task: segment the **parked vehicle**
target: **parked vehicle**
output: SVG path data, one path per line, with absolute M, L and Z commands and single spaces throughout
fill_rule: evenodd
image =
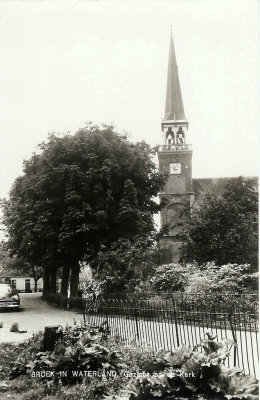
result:
M 11 286 L 13 285 L 7 284 L 0 284 L 0 309 L 7 308 L 18 309 L 20 306 L 20 298 L 18 293 L 16 289 Z

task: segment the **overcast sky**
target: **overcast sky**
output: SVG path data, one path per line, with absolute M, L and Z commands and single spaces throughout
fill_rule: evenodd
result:
M 1 182 L 0 197 L 6 196 L 14 179 L 22 173 L 22 160 L 30 157 L 38 144 L 47 138 L 48 132 L 74 132 L 88 121 L 99 123 L 114 123 L 119 130 L 129 132 L 133 141 L 145 140 L 152 145 L 160 144 L 161 136 L 160 125 L 164 112 L 170 28 L 172 24 L 176 54 L 186 117 L 189 121 L 189 141 L 193 146 L 193 177 L 250 176 L 258 174 L 257 151 L 257 95 L 258 17 L 258 0 L 224 0 L 120 1 L 25 1 L 0 1 L 0 4 L 0 178 Z

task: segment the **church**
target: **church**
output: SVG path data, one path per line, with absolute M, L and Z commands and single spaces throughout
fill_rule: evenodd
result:
M 226 184 L 233 178 L 214 178 L 192 179 L 192 144 L 189 143 L 188 134 L 189 122 L 185 115 L 177 64 L 172 32 L 171 30 L 166 95 L 165 112 L 161 127 L 162 133 L 161 144 L 157 146 L 158 150 L 159 171 L 162 173 L 168 173 L 168 178 L 164 187 L 159 195 L 160 199 L 165 205 L 160 214 L 160 222 L 161 228 L 168 226 L 168 233 L 163 236 L 160 241 L 161 259 L 162 263 L 180 262 L 181 248 L 184 240 L 182 234 L 182 225 L 186 218 L 184 210 L 189 209 L 194 201 L 205 188 L 210 186 L 216 193 L 221 194 L 224 192 Z M 257 186 L 258 178 L 254 177 L 254 179 Z

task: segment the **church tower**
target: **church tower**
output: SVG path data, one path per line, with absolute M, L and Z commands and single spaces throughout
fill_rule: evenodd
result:
M 160 241 L 160 246 L 162 258 L 161 263 L 178 262 L 180 259 L 180 252 L 183 242 L 182 229 L 182 225 L 186 217 L 185 216 L 184 210 L 192 204 L 193 199 L 192 176 L 192 147 L 187 141 L 188 122 L 185 116 L 179 78 L 173 39 L 171 31 L 170 42 L 167 83 L 165 113 L 161 126 L 162 132 L 162 144 L 158 146 L 159 169 L 161 173 L 167 172 L 169 175 L 166 183 L 160 195 L 160 201 L 166 204 L 160 215 L 161 227 L 168 226 L 168 232 Z

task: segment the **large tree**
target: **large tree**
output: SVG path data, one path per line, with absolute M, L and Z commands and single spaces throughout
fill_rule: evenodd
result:
M 62 292 L 66 293 L 69 274 L 71 275 L 71 295 L 77 295 L 79 262 L 87 256 L 89 260 L 95 258 L 102 246 L 109 246 L 120 238 L 130 240 L 136 235 L 147 235 L 153 228 L 153 214 L 160 210 L 155 198 L 163 182 L 163 178 L 157 171 L 152 159 L 154 152 L 145 142 L 134 144 L 129 142 L 126 137 L 115 132 L 112 126 L 99 127 L 89 124 L 85 128 L 80 130 L 74 135 L 67 134 L 63 136 L 51 134 L 48 140 L 39 146 L 39 152 L 33 155 L 29 160 L 24 162 L 24 174 L 16 180 L 11 190 L 9 199 L 3 202 L 4 220 L 9 237 L 9 245 L 18 256 L 25 258 L 32 263 L 45 267 L 45 285 L 47 290 L 55 291 L 55 278 L 57 269 L 63 266 L 63 275 Z M 47 278 L 51 276 L 50 287 Z
M 211 190 L 206 190 L 198 200 L 193 205 L 191 209 L 190 221 L 186 225 L 186 243 L 183 249 L 184 259 L 187 261 L 195 260 L 201 263 L 211 261 L 215 261 L 219 266 L 228 263 L 249 264 L 256 269 L 258 261 L 258 194 L 255 180 L 239 177 L 231 179 L 226 186 L 223 194 L 219 195 Z

